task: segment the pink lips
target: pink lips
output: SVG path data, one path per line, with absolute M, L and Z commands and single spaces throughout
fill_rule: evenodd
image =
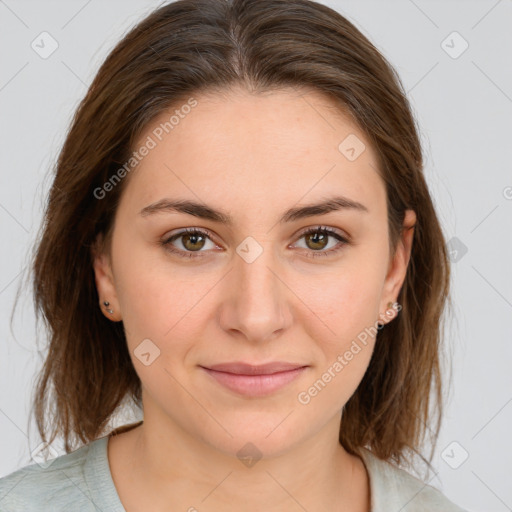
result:
M 276 391 L 295 379 L 308 367 L 305 365 L 282 362 L 274 362 L 262 365 L 252 365 L 240 362 L 218 364 L 207 367 L 201 366 L 204 370 L 222 385 L 235 392 L 249 396 L 264 396 Z

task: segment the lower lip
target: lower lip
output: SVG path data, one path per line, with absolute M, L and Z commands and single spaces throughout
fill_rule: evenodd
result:
M 205 371 L 215 379 L 222 385 L 231 390 L 237 393 L 248 396 L 264 396 L 272 393 L 282 388 L 300 376 L 307 367 L 303 367 L 291 370 L 279 372 L 273 374 L 263 375 L 241 375 L 218 371 L 202 367 Z

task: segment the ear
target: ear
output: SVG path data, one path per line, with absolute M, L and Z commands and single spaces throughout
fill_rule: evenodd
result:
M 397 244 L 396 250 L 394 255 L 388 266 L 388 270 L 383 289 L 380 307 L 380 311 L 386 311 L 380 314 L 381 322 L 387 323 L 395 317 L 397 312 L 395 308 L 388 307 L 389 302 L 395 303 L 404 282 L 410 258 L 412 247 L 415 224 L 416 224 L 416 213 L 412 210 L 406 210 L 402 228 L 401 236 Z
M 97 291 L 100 299 L 99 306 L 104 315 L 110 320 L 114 321 L 118 321 L 122 320 L 120 308 L 115 286 L 110 257 L 107 253 L 104 246 L 103 236 L 100 234 L 93 245 L 92 250 L 92 254 L 93 266 Z M 109 303 L 107 307 L 104 303 L 105 301 Z M 109 310 L 113 311 L 110 314 Z

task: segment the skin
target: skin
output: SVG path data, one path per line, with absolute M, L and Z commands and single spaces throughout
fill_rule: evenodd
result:
M 316 92 L 287 89 L 257 95 L 238 89 L 223 95 L 194 96 L 199 104 L 145 157 L 128 179 L 116 212 L 111 251 L 94 252 L 94 268 L 100 301 L 108 300 L 114 313 L 103 312 L 112 321 L 123 321 L 133 363 L 143 385 L 144 424 L 109 439 L 108 453 L 113 479 L 126 510 L 255 511 L 340 510 L 362 512 L 370 509 L 369 480 L 362 459 L 347 453 L 338 441 L 342 407 L 356 390 L 368 366 L 375 343 L 375 337 L 307 404 L 298 403 L 297 395 L 311 387 L 365 328 L 393 320 L 385 315 L 389 301 L 395 302 L 406 275 L 414 229 L 405 229 L 393 258 L 389 253 L 385 186 L 377 171 L 377 159 L 364 134 L 325 97 Z M 262 363 L 278 360 L 310 365 L 297 379 L 271 395 L 257 398 L 239 395 L 221 386 L 198 366 L 231 361 Z M 235 219 L 231 227 L 183 213 L 162 212 L 142 217 L 139 210 L 165 197 L 195 200 L 225 211 Z M 288 208 L 319 202 L 337 193 L 364 204 L 369 211 L 341 210 L 281 224 L 277 221 Z M 160 242 L 187 227 L 210 231 L 212 237 L 186 244 L 182 236 L 171 243 L 176 250 L 201 255 L 193 260 L 169 252 Z M 323 246 L 300 234 L 308 227 L 329 226 L 352 241 L 342 246 L 331 234 Z M 348 134 L 355 134 L 367 147 L 357 159 L 350 162 L 337 148 Z M 235 250 L 250 235 L 262 247 L 262 254 L 249 264 Z M 146 367 L 133 352 L 147 338 L 161 351 L 159 357 Z M 248 441 L 255 445 L 263 457 L 249 468 L 236 455 Z M 166 113 L 154 120 L 140 136 L 141 143 L 170 114 Z M 414 227 L 416 215 L 407 210 L 403 228 Z M 313 259 L 311 254 L 339 247 L 340 251 Z

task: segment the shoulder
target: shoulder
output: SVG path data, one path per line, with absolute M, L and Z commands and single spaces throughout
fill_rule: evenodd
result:
M 62 455 L 44 462 L 27 465 L 11 473 L 0 479 L 0 511 L 5 512 L 15 512 L 22 511 L 27 512 L 53 510 L 76 510 L 82 512 L 97 511 L 87 480 L 87 466 L 90 462 L 92 454 L 98 451 L 105 439 L 101 438 L 79 448 L 71 453 Z
M 360 453 L 369 474 L 371 494 L 371 512 L 383 512 L 387 510 L 400 510 L 404 512 L 421 512 L 425 511 L 434 512 L 467 512 L 452 502 L 437 489 L 429 485 L 403 470 L 388 462 L 378 458 L 366 448 L 361 448 Z

